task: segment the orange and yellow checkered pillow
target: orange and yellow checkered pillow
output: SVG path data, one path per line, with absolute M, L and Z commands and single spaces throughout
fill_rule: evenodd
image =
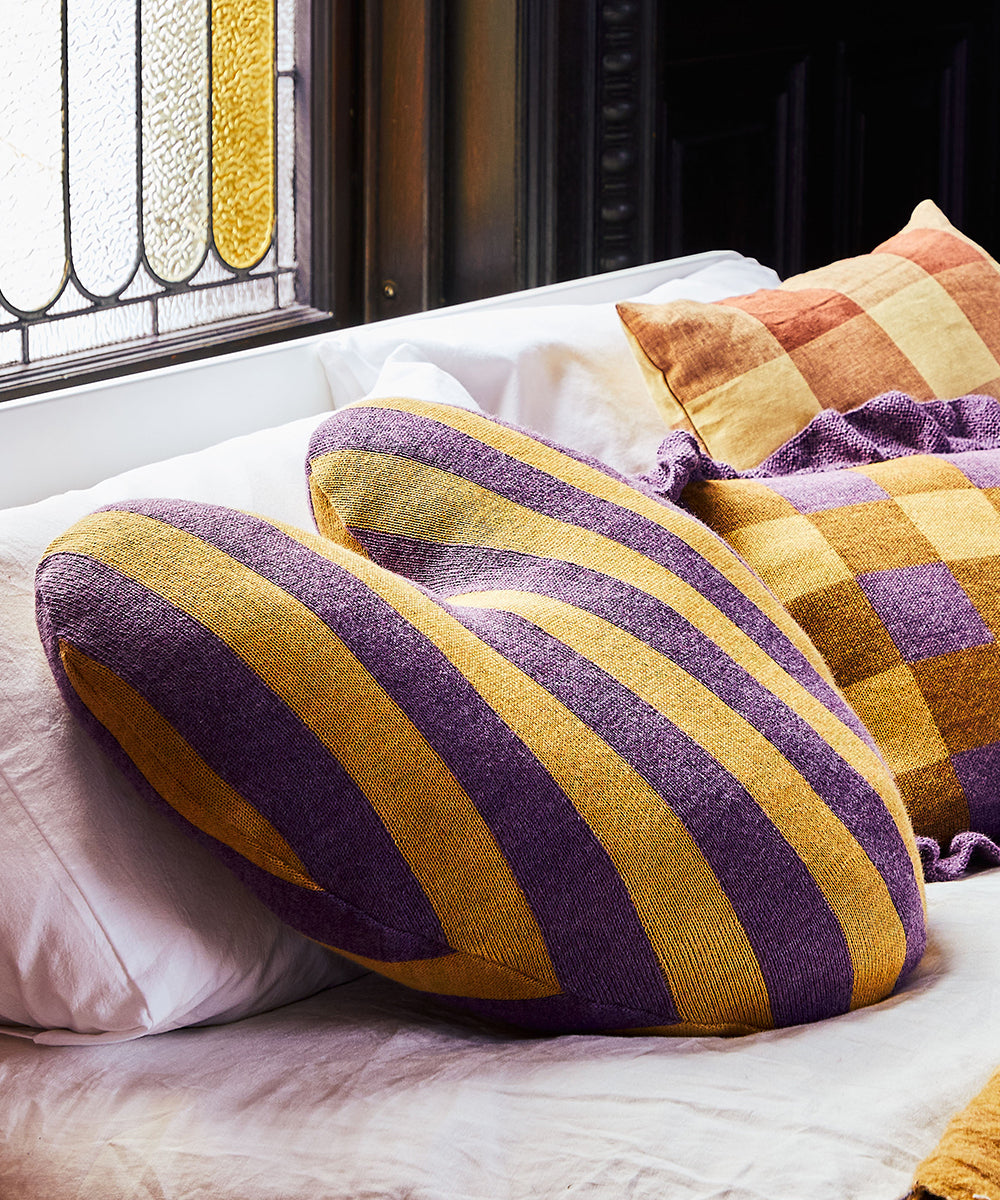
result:
M 619 312 L 653 397 L 670 427 L 692 431 L 712 457 L 742 469 L 757 465 L 803 427 L 824 407 L 847 411 L 888 390 L 904 391 L 919 400 L 979 393 L 1000 396 L 1000 267 L 984 250 L 954 228 L 929 199 L 918 205 L 905 229 L 866 255 L 843 260 L 786 280 L 780 287 L 713 303 L 619 304 Z
M 955 834 L 969 829 L 998 838 L 1000 830 L 1000 449 L 939 455 L 917 455 L 847 469 L 766 479 L 740 479 L 690 483 L 681 502 L 720 534 L 768 584 L 823 655 L 844 695 L 867 727 L 895 776 L 917 833 L 945 843 Z

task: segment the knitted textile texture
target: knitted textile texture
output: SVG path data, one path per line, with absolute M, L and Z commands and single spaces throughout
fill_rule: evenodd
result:
M 362 964 L 464 1010 L 531 1030 L 738 1033 L 824 1018 L 884 998 L 917 962 L 925 945 L 919 859 L 897 790 L 861 724 L 829 683 L 817 654 L 782 608 L 721 540 L 692 518 L 637 491 L 621 478 L 508 426 L 446 405 L 385 401 L 338 411 L 315 433 L 310 454 L 310 488 L 323 536 L 276 526 L 255 515 L 173 501 L 131 502 L 85 519 L 52 545 L 38 572 L 38 622 L 57 678 L 80 719 L 151 797 L 159 796 L 197 829 L 251 889 L 289 923 Z
M 769 478 L 693 482 L 683 492 L 682 503 L 719 533 L 765 581 L 818 648 L 847 699 L 871 733 L 894 774 L 918 835 L 931 837 L 945 847 L 954 835 L 970 829 L 996 839 L 1000 833 L 1000 543 L 1000 449 L 985 449 L 935 455 L 914 455 L 847 469 Z
M 818 414 L 809 424 L 757 467 L 740 471 L 707 455 L 689 432 L 671 431 L 660 444 L 655 467 L 645 474 L 629 476 L 634 485 L 672 503 L 678 503 L 687 484 L 696 481 L 745 478 L 762 479 L 793 474 L 822 472 L 885 461 L 914 454 L 943 454 L 1000 447 L 1000 402 L 991 396 L 969 395 L 952 400 L 919 402 L 901 392 L 888 392 L 846 413 L 827 409 Z
M 707 304 L 684 300 L 658 305 L 623 302 L 617 307 L 652 396 L 669 426 L 692 432 L 709 455 L 740 469 L 757 465 L 826 407 L 846 411 L 887 390 L 902 390 L 921 400 L 978 392 L 1000 397 L 1000 267 L 987 252 L 958 231 L 931 201 L 923 201 L 902 231 L 868 254 L 843 260 L 785 280 L 779 287 Z
M 984 1088 L 949 1122 L 938 1145 L 918 1167 L 915 1173 L 912 1190 L 904 1200 L 985 1200 L 1000 1194 L 1000 1070 L 990 1078 Z

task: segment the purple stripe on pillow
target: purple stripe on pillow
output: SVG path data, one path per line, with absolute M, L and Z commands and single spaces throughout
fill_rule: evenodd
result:
M 392 454 L 456 473 L 456 488 L 461 488 L 463 478 L 542 513 L 606 535 L 672 570 L 723 612 L 796 680 L 815 691 L 816 671 L 784 633 L 739 588 L 676 535 L 640 515 L 592 495 L 428 417 L 384 408 L 343 409 L 317 430 L 310 447 L 310 458 L 337 449 L 359 449 Z M 392 538 L 351 527 L 351 532 L 377 562 L 426 584 L 412 558 L 406 571 L 400 554 L 391 551 Z M 457 547 L 453 550 L 474 560 L 489 553 L 480 547 Z M 426 547 L 428 561 L 447 553 L 445 547 Z
M 401 616 L 351 575 L 252 515 L 161 500 L 129 502 L 128 509 L 167 515 L 172 523 L 219 548 L 284 589 L 329 624 L 412 720 L 464 787 L 492 831 L 538 921 L 562 988 L 592 991 L 608 959 L 630 965 L 619 979 L 606 979 L 609 1003 L 618 995 L 663 1014 L 662 1021 L 676 1019 L 666 980 L 622 881 L 600 843 L 550 776 L 451 663 Z M 559 886 L 565 863 L 572 861 L 574 877 L 587 879 L 594 904 L 588 911 L 580 903 L 580 889 Z M 560 850 L 558 863 L 541 851 L 547 826 Z M 297 850 L 309 834 L 275 820 Z
M 524 618 L 503 612 L 456 609 L 464 623 L 553 694 L 638 771 L 678 815 L 716 874 L 753 946 L 767 986 L 776 1026 L 800 1019 L 813 1020 L 845 1011 L 849 1007 L 853 982 L 852 964 L 841 926 L 805 865 L 739 782 L 707 752 L 662 715 L 585 658 Z M 760 887 L 762 875 L 783 879 L 781 893 Z M 810 957 L 810 977 L 788 987 L 788 970 L 804 973 Z M 809 942 L 792 956 L 787 948 L 798 944 L 802 929 L 809 929 Z M 654 757 L 647 752 L 652 744 L 658 749 Z
M 332 447 L 391 454 L 456 474 L 456 489 L 465 480 L 550 517 L 602 534 L 668 568 L 697 588 L 702 595 L 728 615 L 772 655 L 786 639 L 767 617 L 732 583 L 683 540 L 655 522 L 558 479 L 457 430 L 423 416 L 392 410 L 361 408 L 343 410 L 318 430 L 310 451 L 311 457 Z M 351 530 L 360 539 L 363 533 Z
M 350 408 L 342 410 L 317 431 L 309 450 L 310 459 L 335 449 L 358 450 L 389 455 L 455 473 L 457 488 L 467 481 L 550 518 L 565 521 L 610 537 L 668 566 L 690 565 L 697 556 L 683 541 L 641 515 L 586 492 L 450 426 L 439 423 L 431 417 L 390 409 Z M 623 477 L 607 469 L 601 472 L 622 480 L 632 491 L 637 489 Z M 564 449 L 555 448 L 566 457 Z
M 448 946 L 433 908 L 372 807 L 340 765 L 290 709 L 215 635 L 144 587 L 94 560 L 85 560 L 78 587 L 57 616 L 62 636 L 83 652 L 96 658 L 143 695 L 211 767 L 290 840 L 313 879 L 336 897 L 343 893 L 369 912 L 400 913 L 414 935 L 341 947 L 372 958 L 403 959 L 447 952 Z M 224 718 L 228 695 L 239 695 L 242 722 L 233 729 Z M 180 643 L 190 648 L 186 658 L 172 654 L 169 673 L 162 668 L 166 647 Z M 249 721 L 256 730 L 254 753 L 248 755 L 244 732 Z M 323 817 L 334 810 L 344 817 L 336 832 L 331 830 Z M 164 650 L 136 655 L 135 649 L 143 640 Z M 57 569 L 65 575 L 66 565 L 53 556 L 42 571 Z
M 346 448 L 354 449 L 371 447 L 363 446 L 356 434 L 349 434 L 345 440 L 341 433 L 341 429 L 352 428 L 366 430 L 371 422 L 363 415 L 359 424 L 355 422 L 356 415 L 361 414 L 376 415 L 376 422 L 387 414 L 401 416 L 414 415 L 416 420 L 424 423 L 426 432 L 432 439 L 443 429 L 452 429 L 427 413 L 409 414 L 395 409 L 367 406 L 352 407 L 348 406 L 334 413 L 336 420 L 328 420 L 314 430 L 307 453 L 306 472 L 307 482 L 311 472 L 311 461 L 320 455 Z M 601 460 L 554 441 L 526 428 L 490 415 L 484 418 L 490 426 L 508 429 L 520 434 L 527 434 L 532 441 L 558 451 L 562 456 L 584 464 L 604 474 L 624 482 L 634 489 L 652 497 L 657 494 L 641 482 L 637 484 L 634 477 L 625 475 Z M 478 446 L 485 444 L 476 439 L 474 443 Z
M 432 547 L 405 539 L 378 536 L 377 544 L 365 546 L 378 560 L 380 555 L 416 570 L 416 579 L 423 585 L 448 592 L 450 579 L 464 592 L 505 587 L 560 599 L 596 614 L 637 637 L 676 662 L 765 734 L 813 786 L 858 842 L 885 879 L 897 910 L 909 929 L 923 926 L 901 835 L 884 804 L 865 781 L 795 713 L 738 667 L 715 643 L 669 606 L 619 581 L 573 564 L 527 556 L 518 552 L 449 545 Z M 841 721 L 871 746 L 871 739 L 858 717 L 835 690 L 825 683 L 787 641 L 791 651 L 786 668 Z M 916 962 L 921 951 L 914 944 L 908 948 L 908 961 Z M 418 555 L 423 547 L 428 564 L 421 570 Z M 364 534 L 366 543 L 374 541 L 372 535 Z
M 350 528 L 350 533 L 362 544 L 372 560 L 424 586 L 446 592 L 475 590 L 479 579 L 501 581 L 505 572 L 522 570 L 518 563 L 544 570 L 576 569 L 558 560 L 529 557 L 517 551 L 451 544 L 430 544 L 398 536 Z M 710 601 L 786 672 L 832 710 L 839 713 L 846 709 L 838 693 L 817 674 L 815 667 L 766 613 L 693 551 L 688 564 L 677 564 L 676 574 Z M 489 586 L 520 586 L 509 582 L 491 582 Z M 667 611 L 666 606 L 650 597 L 650 602 Z M 642 595 L 636 588 L 632 596 Z M 858 721 L 851 726 L 862 729 Z
M 597 998 L 582 1000 L 571 994 L 562 994 L 528 1001 L 476 999 L 447 997 L 449 1007 L 463 1009 L 480 1017 L 538 1031 L 562 1032 L 569 1030 L 580 1033 L 636 1030 L 676 1023 L 676 1018 L 666 1022 L 658 1010 L 643 1011 L 634 1003 L 603 1003 Z
M 562 561 L 523 554 L 519 551 L 452 544 L 430 544 L 403 537 L 351 529 L 352 535 L 363 542 L 373 561 L 445 596 L 482 590 L 507 588 L 547 595 L 558 579 L 559 598 L 593 611 L 673 657 L 693 638 L 699 647 L 690 657 L 697 663 L 702 644 L 715 645 L 673 608 L 635 587 L 591 569 Z M 775 654 L 772 647 L 763 646 L 779 665 L 864 739 L 870 741 L 864 727 L 837 691 L 823 680 L 795 646 L 772 624 L 773 640 L 781 639 L 782 654 Z M 742 610 L 736 604 L 726 615 L 760 646 L 761 642 L 748 629 L 754 607 L 744 596 Z M 592 598 L 584 605 L 582 597 Z

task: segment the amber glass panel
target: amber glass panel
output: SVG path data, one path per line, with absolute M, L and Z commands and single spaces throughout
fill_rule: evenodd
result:
M 273 0 L 212 0 L 212 215 L 215 244 L 222 259 L 237 269 L 253 265 L 266 253 L 272 238 L 275 215 L 274 154 L 274 74 L 275 16 Z

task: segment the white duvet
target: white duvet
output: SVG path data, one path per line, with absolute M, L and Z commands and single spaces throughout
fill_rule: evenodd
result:
M 118 1045 L 49 1048 L 3 1038 L 1 1063 L 0 1195 L 7 1200 L 190 1200 L 554 1200 L 565 1197 L 612 1200 L 892 1200 L 905 1192 L 915 1165 L 933 1148 L 948 1118 L 981 1088 L 1000 1058 L 1000 870 L 928 888 L 930 948 L 907 988 L 886 1002 L 830 1021 L 730 1040 L 574 1036 L 540 1039 L 504 1036 L 444 1014 L 420 997 L 373 975 L 231 1026 L 181 1030 Z

